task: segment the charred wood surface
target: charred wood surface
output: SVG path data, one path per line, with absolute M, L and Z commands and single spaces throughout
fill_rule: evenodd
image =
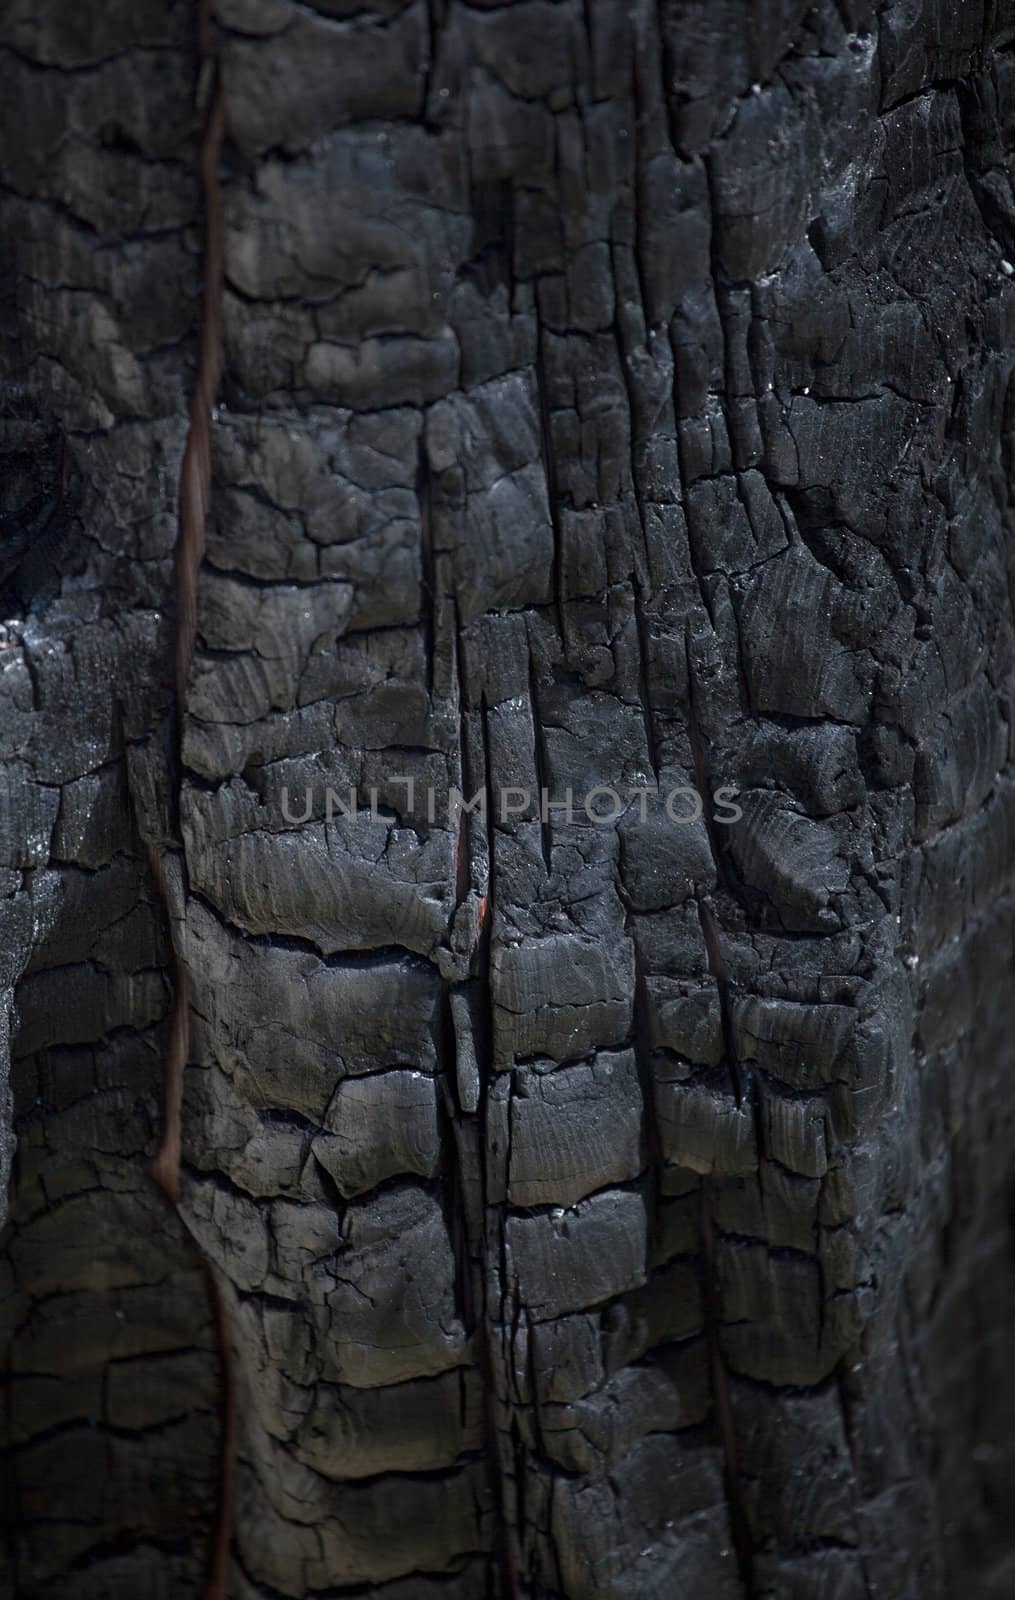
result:
M 14 1162 L 2 1263 L 9 1597 L 438 1600 L 999 1600 L 1013 1591 L 1012 967 L 1015 914 L 1012 555 L 1015 415 L 1015 6 L 1007 2 L 614 0 L 219 0 L 200 18 L 181 0 L 101 6 L 45 0 L 3 14 L 0 464 L 0 871 L 4 988 L 0 1191 Z M 735 822 L 710 796 L 736 789 Z

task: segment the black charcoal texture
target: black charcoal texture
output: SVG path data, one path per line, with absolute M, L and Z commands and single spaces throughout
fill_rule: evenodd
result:
M 344 0 L 15 1 L 0 15 L 0 998 L 0 1295 L 8 1600 L 1002 1600 L 1015 1592 L 1015 1239 L 1015 743 L 1015 2 L 1004 0 Z M 178 692 L 180 487 L 203 426 L 211 440 L 194 642 Z M 187 1023 L 178 1203 L 154 1182 L 181 993 Z M 205 393 L 209 339 L 222 359 L 216 394 Z

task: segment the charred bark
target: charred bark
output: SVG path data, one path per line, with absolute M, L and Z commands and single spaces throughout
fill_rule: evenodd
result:
M 1009 1594 L 1015 1571 L 1005 1500 L 1013 1477 L 1011 1008 L 1015 882 L 1012 557 L 1015 394 L 1015 5 L 779 0 L 779 4 L 237 0 L 95 8 L 51 0 L 4 17 L 3 396 L 0 404 L 4 949 L 12 1099 L 0 1169 L 17 1143 L 3 1256 L 9 1595 L 508 1600 L 908 1600 Z

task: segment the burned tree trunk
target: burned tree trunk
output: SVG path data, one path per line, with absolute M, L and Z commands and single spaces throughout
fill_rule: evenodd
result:
M 512 1600 L 909 1600 L 1010 1594 L 1015 1567 L 1004 1502 L 1013 1462 L 1010 1011 L 1015 903 L 1012 556 L 1015 406 L 1015 6 L 997 3 L 462 0 L 247 0 L 98 7 L 49 0 L 3 17 L 1 525 L 4 959 L 11 1093 L 0 1153 L 16 1150 L 3 1258 L 8 1596 Z

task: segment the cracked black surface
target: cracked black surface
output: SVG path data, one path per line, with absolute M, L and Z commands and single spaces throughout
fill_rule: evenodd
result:
M 181 703 L 172 688 L 177 495 L 201 335 L 200 101 L 194 19 L 186 4 L 84 7 L 51 0 L 3 21 L 0 484 L 1 906 L 16 1151 L 3 1261 L 9 1569 L 2 1595 L 511 1600 L 919 1600 L 1008 1595 L 1015 1571 L 1005 1500 L 1013 1477 L 1010 1007 L 1015 906 L 1011 569 L 1015 334 L 1015 8 L 1001 1 L 695 3 L 217 0 L 211 37 L 223 84 L 223 351 L 195 652 Z M 145 1176 L 158 1142 L 174 969 L 170 941 L 187 975 L 191 1019 L 178 1212 Z M 657 789 L 608 828 L 553 813 L 448 817 L 449 791 Z M 229 1578 L 207 1588 L 226 1429 L 216 1295 L 229 1327 L 236 1409 Z M 742 821 L 672 825 L 661 802 L 671 787 L 737 785 Z M 437 794 L 433 821 L 407 811 L 404 777 Z M 146 846 L 163 853 L 167 919 L 146 865 Z M 304 822 L 286 820 L 282 793 L 314 795 Z M 328 786 L 360 807 L 327 816 Z

